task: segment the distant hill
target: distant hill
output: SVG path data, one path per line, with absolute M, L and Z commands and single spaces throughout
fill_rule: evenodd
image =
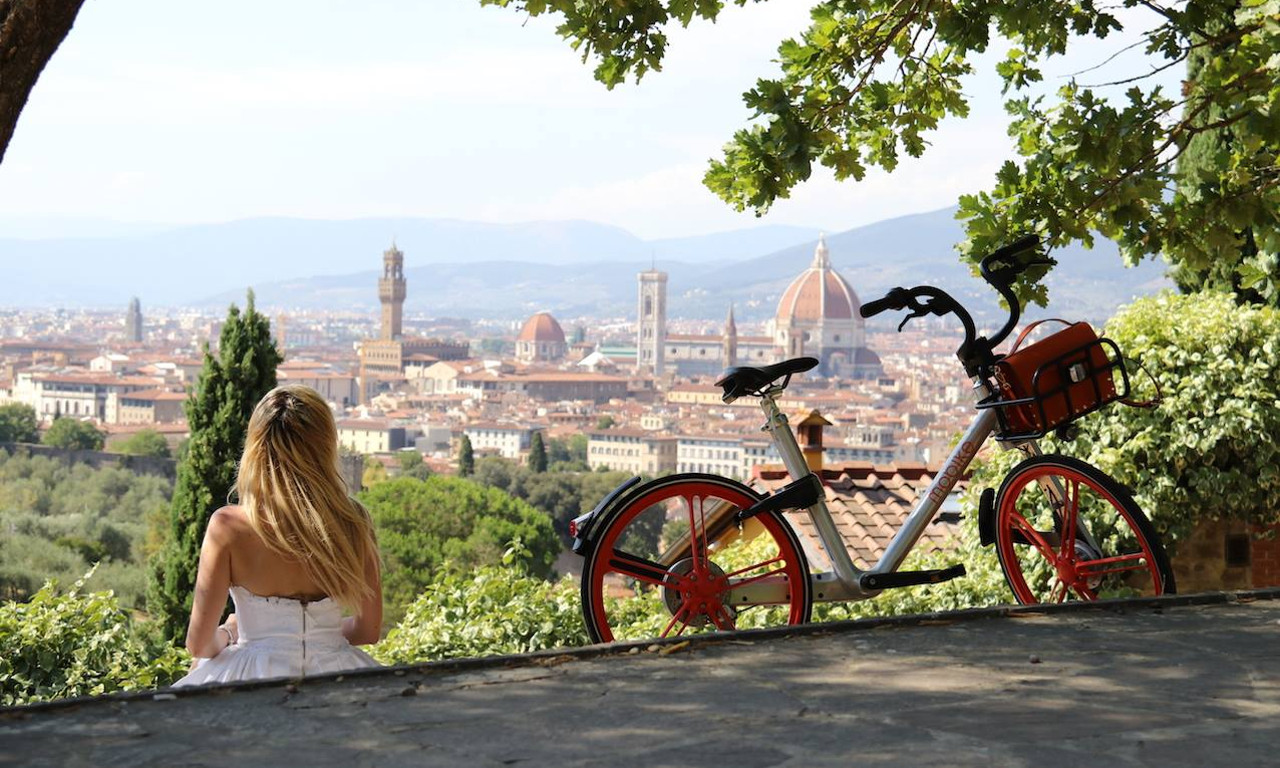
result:
M 645 241 L 620 228 L 583 221 L 494 224 L 443 219 L 383 218 L 330 221 L 278 218 L 258 218 L 224 223 L 127 233 L 107 237 L 19 238 L 0 239 L 0 257 L 5 279 L 0 282 L 0 305 L 115 306 L 138 294 L 146 305 L 184 305 L 207 301 L 211 295 L 243 295 L 244 288 L 314 278 L 327 287 L 334 284 L 324 275 L 348 275 L 379 267 L 381 254 L 394 240 L 405 253 L 407 268 L 454 264 L 471 267 L 490 262 L 524 262 L 556 266 L 677 259 L 704 264 L 753 258 L 814 237 L 818 230 L 798 227 L 767 226 L 690 238 Z
M 770 317 L 788 283 L 811 262 L 818 231 L 799 227 L 760 227 L 696 237 L 646 241 L 616 227 L 578 221 L 501 225 L 438 219 L 363 219 L 337 222 L 265 218 L 113 237 L 66 239 L 0 240 L 5 280 L 0 281 L 0 305 L 62 305 L 121 306 L 136 294 L 145 305 L 221 305 L 243 299 L 245 287 L 253 285 L 262 307 L 374 310 L 381 254 L 393 238 L 406 254 L 407 310 L 436 316 L 522 318 L 543 309 L 567 319 L 584 315 L 625 318 L 634 314 L 636 273 L 655 264 L 669 273 L 670 315 L 721 321 L 731 303 L 744 322 Z M 827 236 L 832 262 L 865 301 L 895 286 L 930 283 L 955 293 L 980 316 L 998 317 L 996 297 L 960 263 L 953 247 L 962 237 L 962 228 L 948 209 L 887 220 Z M 1061 262 L 1050 277 L 1050 311 L 1097 319 L 1108 317 L 1117 305 L 1166 285 L 1163 263 L 1147 262 L 1134 269 L 1124 268 L 1113 245 L 1102 241 L 1096 249 L 1069 248 L 1052 254 Z
M 545 309 L 565 319 L 585 315 L 626 318 L 634 315 L 636 273 L 650 267 L 651 261 L 619 259 L 586 264 L 558 265 L 503 261 L 476 263 L 443 263 L 406 269 L 409 292 L 406 309 L 434 315 L 518 319 Z M 980 319 L 1002 319 L 996 295 L 960 262 L 952 246 L 962 238 L 962 230 L 949 209 L 894 219 L 827 236 L 832 262 L 865 301 L 899 285 L 934 284 L 953 293 Z M 728 262 L 694 263 L 657 259 L 657 266 L 668 272 L 670 316 L 721 321 L 732 303 L 740 320 L 759 321 L 771 316 L 786 285 L 812 261 L 816 237 L 765 255 Z M 1049 277 L 1051 307 L 1031 312 L 1032 316 L 1067 314 L 1074 318 L 1106 319 L 1118 305 L 1167 285 L 1162 263 L 1148 262 L 1130 270 L 1124 267 L 1113 244 L 1102 242 L 1093 251 L 1075 247 L 1053 252 L 1060 264 Z M 258 295 L 265 304 L 373 310 L 376 306 L 376 269 L 348 275 L 301 279 L 257 286 Z M 234 300 L 237 294 L 227 293 L 210 298 L 214 304 Z

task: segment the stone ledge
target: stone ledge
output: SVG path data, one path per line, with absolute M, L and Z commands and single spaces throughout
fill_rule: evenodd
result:
M 532 653 L 461 658 L 358 670 L 300 678 L 274 678 L 177 689 L 169 688 L 63 699 L 13 707 L 0 707 L 0 720 L 43 712 L 118 702 L 154 700 L 158 693 L 175 699 L 212 694 L 216 695 L 274 687 L 295 686 L 335 680 L 407 675 L 424 676 L 558 664 L 570 661 L 630 655 L 633 650 L 687 643 L 691 649 L 738 641 L 760 641 L 780 638 L 836 635 L 888 627 L 926 626 L 941 623 L 969 622 L 1013 616 L 1052 616 L 1102 612 L 1116 613 L 1280 599 L 1280 587 L 1251 590 L 1208 592 L 1137 599 L 1126 598 L 1032 606 L 1009 605 L 746 630 L 675 638 L 653 639 L 547 650 Z

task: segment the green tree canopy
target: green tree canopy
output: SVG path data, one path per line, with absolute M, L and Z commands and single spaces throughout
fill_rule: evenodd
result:
M 1276 169 L 1280 142 L 1280 15 L 1275 0 L 1192 0 L 1177 5 L 1135 0 L 1107 4 L 1074 0 L 1022 2 L 936 2 L 932 0 L 828 0 L 813 5 L 811 26 L 797 39 L 784 40 L 778 49 L 780 73 L 760 80 L 744 96 L 751 124 L 737 132 L 706 173 L 705 184 L 734 207 L 762 213 L 823 165 L 839 179 L 861 180 L 870 166 L 893 172 L 903 155 L 921 157 L 943 118 L 968 116 L 969 102 L 963 89 L 979 55 L 994 46 L 1009 47 L 987 76 L 1003 85 L 1017 156 L 1003 164 L 989 188 L 960 198 L 960 216 L 966 220 L 965 258 L 974 259 L 1032 229 L 1055 247 L 1076 241 L 1090 245 L 1097 233 L 1116 242 L 1127 262 L 1162 253 L 1186 279 L 1221 268 L 1239 277 L 1233 282 L 1274 304 L 1280 300 L 1280 170 Z M 557 31 L 587 58 L 597 58 L 596 77 L 609 87 L 659 68 L 667 50 L 667 28 L 719 16 L 726 0 L 621 0 L 605 3 L 570 0 L 481 0 L 482 4 L 512 7 L 534 16 L 552 12 L 562 17 Z M 1130 25 L 1143 31 L 1137 45 L 1146 55 L 1132 72 L 1100 82 L 1091 76 L 1102 62 L 1078 56 L 1079 38 L 1108 38 L 1123 28 L 1120 10 Z M 1216 132 L 1225 141 L 1179 186 L 1178 159 L 1199 135 Z M 1183 65 L 1192 56 L 1202 57 L 1180 91 L 1166 92 L 1152 76 Z M 1042 69 L 1051 59 L 1063 59 L 1076 72 L 1051 95 L 1044 93 Z M 1043 269 L 1028 273 L 1019 289 L 1023 297 L 1044 304 Z
M 249 417 L 258 401 L 276 385 L 276 368 L 282 360 L 271 334 L 269 319 L 255 310 L 253 291 L 249 292 L 244 313 L 232 304 L 222 329 L 216 357 L 205 347 L 203 368 L 195 389 L 184 406 L 191 432 L 187 454 L 179 466 L 164 549 L 153 558 L 151 583 L 148 592 L 148 610 L 162 625 L 164 634 L 177 644 L 183 639 L 189 617 L 200 548 L 210 514 L 226 503 L 234 484 L 237 463 L 242 452 Z
M 42 443 L 54 447 L 75 450 L 101 450 L 105 441 L 105 434 L 91 423 L 69 418 L 57 418 L 43 436 Z
M 432 474 L 418 450 L 402 450 L 397 455 L 397 460 L 400 465 L 400 475 L 424 480 Z
M 500 563 L 508 543 L 518 538 L 530 552 L 528 567 L 535 576 L 546 577 L 561 547 L 548 516 L 497 488 L 486 487 L 466 479 L 436 475 L 422 481 L 411 478 L 394 478 L 358 495 L 373 517 L 383 564 L 383 582 L 388 621 L 393 621 L 435 578 L 447 563 L 463 571 Z
M 37 415 L 33 408 L 21 403 L 8 403 L 0 406 L 0 443 L 34 443 L 39 441 L 38 422 Z
M 144 429 L 114 445 L 116 452 L 132 455 L 162 458 L 171 458 L 171 452 L 168 442 L 164 436 L 152 429 Z

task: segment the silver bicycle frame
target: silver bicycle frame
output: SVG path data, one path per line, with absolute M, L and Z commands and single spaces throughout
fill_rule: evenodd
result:
M 977 452 L 997 426 L 995 409 L 980 409 L 974 421 L 963 435 L 920 500 L 891 540 L 880 560 L 868 571 L 861 570 L 853 562 L 823 497 L 807 510 L 813 521 L 823 549 L 832 566 L 832 572 L 810 574 L 814 599 L 821 602 L 865 599 L 877 595 L 880 590 L 864 590 L 858 581 L 864 573 L 886 574 L 896 571 L 916 544 Z M 764 392 L 760 405 L 767 419 L 763 431 L 769 432 L 789 474 L 794 480 L 811 473 L 786 417 L 777 406 L 776 399 L 783 389 L 775 387 Z M 764 580 L 732 590 L 731 604 L 769 604 L 786 602 L 786 586 Z M 1031 455 L 1040 452 L 1033 440 L 1013 446 Z M 980 399 L 990 394 L 985 384 L 977 379 L 974 389 Z

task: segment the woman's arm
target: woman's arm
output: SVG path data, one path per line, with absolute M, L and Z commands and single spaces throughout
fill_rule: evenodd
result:
M 226 604 L 231 577 L 230 545 L 233 532 L 227 514 L 220 509 L 211 516 L 202 545 L 194 594 L 193 605 L 186 638 L 186 648 L 196 658 L 210 658 L 217 655 L 235 639 L 229 636 L 235 629 L 219 630 L 219 621 Z
M 376 551 L 366 556 L 365 569 L 365 579 L 372 592 L 362 603 L 359 615 L 345 618 L 342 627 L 343 634 L 352 645 L 365 645 L 375 643 L 380 639 L 383 607 L 379 559 Z

